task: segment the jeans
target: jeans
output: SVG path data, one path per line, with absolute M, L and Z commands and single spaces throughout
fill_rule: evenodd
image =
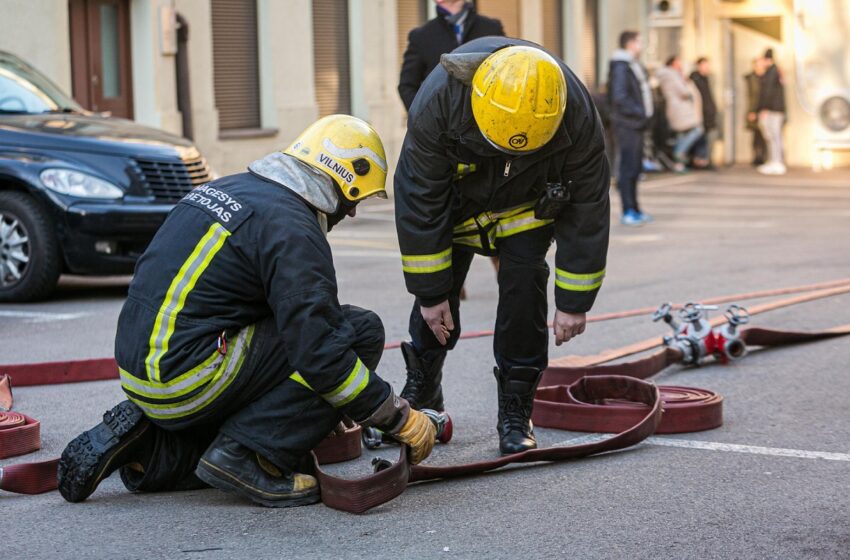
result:
M 687 159 L 687 156 L 691 149 L 704 135 L 704 130 L 700 125 L 691 129 L 685 131 L 677 132 L 676 142 L 673 150 L 675 159 L 678 161 L 683 162 Z M 705 157 L 702 153 L 699 157 Z
M 768 157 L 768 163 L 783 163 L 784 157 L 784 152 L 782 134 L 782 128 L 785 117 L 784 113 L 775 111 L 767 111 L 759 116 L 759 126 L 767 145 Z
M 614 130 L 618 153 L 617 187 L 621 197 L 622 207 L 624 213 L 630 210 L 640 211 L 637 199 L 637 183 L 642 170 L 642 165 L 644 134 L 643 130 L 639 130 L 626 127 L 619 127 L 615 125 Z

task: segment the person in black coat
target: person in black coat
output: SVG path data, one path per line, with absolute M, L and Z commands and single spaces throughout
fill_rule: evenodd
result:
M 640 226 L 652 220 L 651 216 L 641 211 L 638 203 L 637 185 L 642 169 L 643 141 L 644 132 L 654 111 L 651 89 L 648 82 L 648 77 L 645 70 L 638 61 L 642 48 L 641 36 L 635 31 L 623 31 L 619 41 L 620 49 L 615 51 L 610 62 L 608 95 L 610 111 L 610 117 L 619 154 L 619 168 L 617 172 L 617 184 L 621 197 L 623 214 L 620 223 L 630 226 Z
M 718 112 L 709 81 L 710 63 L 706 57 L 700 57 L 696 62 L 696 69 L 690 74 L 690 78 L 699 92 L 701 98 L 703 126 L 705 133 L 701 141 L 706 143 L 704 153 L 707 154 L 707 159 L 703 161 L 699 157 L 694 157 L 694 163 L 696 167 L 705 167 L 711 165 L 711 156 L 713 143 L 717 135 L 717 116 Z
M 774 61 L 772 49 L 768 49 L 764 56 L 766 69 L 760 80 L 759 96 L 756 109 L 758 114 L 758 123 L 767 144 L 768 152 L 768 162 L 758 168 L 758 172 L 769 175 L 782 175 L 787 171 L 784 162 L 784 150 L 782 134 L 782 128 L 786 119 L 786 106 L 782 73 L 776 65 Z
M 398 90 L 406 110 L 409 110 L 418 91 L 424 80 L 439 63 L 441 55 L 452 51 L 460 45 L 477 38 L 494 35 L 499 36 L 505 35 L 501 22 L 478 14 L 472 4 L 463 0 L 435 0 L 437 4 L 437 17 L 410 31 L 401 69 Z

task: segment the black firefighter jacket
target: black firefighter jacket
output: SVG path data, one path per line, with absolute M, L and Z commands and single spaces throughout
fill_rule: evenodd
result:
M 239 368 L 227 363 L 251 351 L 250 326 L 272 316 L 279 331 L 278 351 L 285 353 L 293 371 L 279 372 L 286 377 L 297 371 L 311 387 L 353 419 L 365 419 L 389 396 L 389 385 L 374 373 L 354 374 L 362 365 L 351 347 L 357 335 L 345 318 L 337 298 L 337 285 L 330 247 L 313 211 L 300 197 L 278 184 L 244 172 L 199 186 L 183 198 L 173 209 L 138 262 L 126 302 L 119 317 L 115 349 L 125 391 L 147 411 L 158 396 L 174 406 L 161 405 L 163 420 L 200 411 Z M 352 397 L 345 402 L 332 398 L 352 379 L 358 383 L 344 392 Z M 219 351 L 219 339 L 223 332 L 227 341 L 226 356 Z
M 428 75 L 439 63 L 441 54 L 450 52 L 458 46 L 454 30 L 441 14 L 422 25 L 411 30 L 408 36 L 408 44 L 404 54 L 398 87 L 398 91 L 406 109 L 409 110 L 421 85 Z M 470 7 L 464 25 L 462 44 L 486 36 L 494 35 L 501 36 L 505 34 L 500 21 L 477 14 L 474 7 Z
M 486 211 L 500 211 L 536 201 L 545 191 L 547 182 L 559 182 L 570 187 L 571 202 L 555 221 L 556 259 L 556 306 L 563 312 L 585 312 L 591 308 L 605 272 L 609 232 L 609 166 L 606 158 L 603 129 L 589 93 L 567 66 L 561 63 L 568 89 L 566 112 L 561 126 L 552 140 L 537 152 L 521 156 L 509 156 L 493 148 L 485 139 L 476 125 L 471 110 L 470 87 L 451 77 L 440 65 L 427 78 L 409 113 L 408 128 L 394 178 L 397 229 L 403 263 L 413 263 L 415 267 L 404 266 L 407 289 L 427 305 L 438 303 L 447 297 L 452 285 L 452 269 L 444 264 L 450 258 L 454 225 Z M 488 37 L 473 41 L 452 52 L 459 53 L 493 52 L 508 45 L 538 45 L 517 39 Z M 434 262 L 434 267 L 415 266 Z
M 609 67 L 608 102 L 611 122 L 617 126 L 638 130 L 642 130 L 647 127 L 649 119 L 644 106 L 640 82 L 628 61 L 622 60 L 610 60 Z

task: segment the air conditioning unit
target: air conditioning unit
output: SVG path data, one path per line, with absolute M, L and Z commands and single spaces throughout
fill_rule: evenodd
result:
M 683 22 L 684 8 L 684 0 L 653 0 L 649 17 L 649 22 L 651 26 L 681 26 Z
M 821 97 L 817 106 L 817 122 L 815 132 L 815 141 L 819 148 L 850 148 L 850 90 L 831 91 Z
M 814 159 L 813 164 L 814 170 L 829 169 L 833 168 L 833 151 L 840 150 L 850 150 L 850 89 L 832 91 L 822 96 L 816 106 L 817 111 L 814 135 L 816 153 Z

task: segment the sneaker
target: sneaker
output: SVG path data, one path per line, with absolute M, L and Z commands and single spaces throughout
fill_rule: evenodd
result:
M 687 173 L 688 169 L 685 164 L 684 164 L 680 162 L 675 162 L 672 167 L 672 170 L 677 173 Z
M 654 221 L 654 220 L 653 216 L 649 214 L 642 211 L 638 211 L 637 213 L 641 221 L 645 223 L 650 223 Z
M 620 220 L 621 224 L 626 226 L 633 227 L 638 227 L 644 225 L 645 221 L 641 217 L 640 213 L 634 210 L 627 210 L 623 215 Z
M 769 162 L 758 167 L 757 170 L 760 173 L 767 175 L 783 175 L 787 172 L 787 168 L 783 163 L 779 162 Z

